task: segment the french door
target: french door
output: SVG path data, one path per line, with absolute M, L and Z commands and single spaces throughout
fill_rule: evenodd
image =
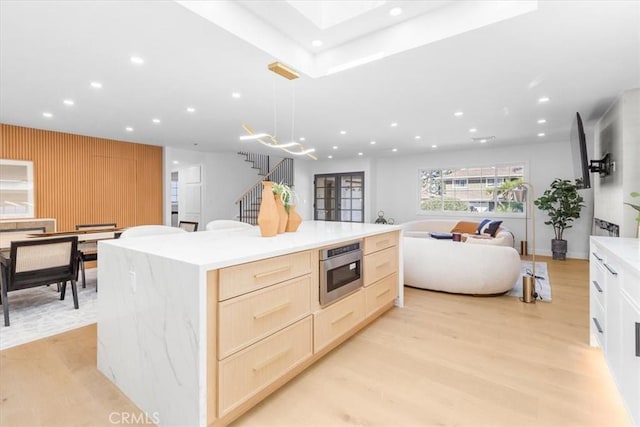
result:
M 359 222 L 364 222 L 364 172 L 349 172 L 351 173 L 327 174 L 314 175 L 314 219 L 328 221 Z

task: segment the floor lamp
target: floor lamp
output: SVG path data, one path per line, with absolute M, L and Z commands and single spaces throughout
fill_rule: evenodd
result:
M 522 286 L 523 292 L 521 301 L 527 303 L 535 303 L 537 295 L 535 289 L 535 282 L 536 278 L 535 269 L 536 265 L 535 260 L 535 210 L 532 199 L 531 202 L 532 234 L 532 241 L 533 245 L 531 250 L 532 254 L 532 262 L 533 266 L 531 275 L 524 275 L 522 278 Z M 532 185 L 526 182 L 522 182 L 517 188 L 522 191 L 523 199 L 525 202 L 525 239 L 523 255 L 526 255 L 527 239 L 528 235 L 528 224 L 527 220 L 529 209 L 529 192 L 532 197 L 534 193 Z

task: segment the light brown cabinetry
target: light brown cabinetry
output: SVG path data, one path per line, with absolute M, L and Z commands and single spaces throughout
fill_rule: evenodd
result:
M 342 299 L 326 308 L 314 313 L 314 351 L 317 352 L 323 349 L 328 345 L 342 336 L 358 324 L 363 321 L 365 316 L 364 299 L 364 294 L 361 289 L 351 295 Z
M 364 291 L 365 295 L 365 315 L 368 317 L 374 314 L 394 301 L 398 294 L 398 277 L 396 272 L 371 285 L 366 287 Z

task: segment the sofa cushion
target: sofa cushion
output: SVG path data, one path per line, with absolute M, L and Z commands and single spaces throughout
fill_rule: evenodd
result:
M 482 228 L 481 233 L 490 235 L 491 237 L 495 237 L 496 234 L 499 228 L 503 221 L 499 221 L 495 220 L 497 221 L 491 221 Z
M 476 233 L 478 228 L 479 224 L 478 222 L 460 221 L 456 224 L 456 226 L 450 231 L 453 233 L 466 233 L 471 234 Z
M 486 218 L 479 222 L 476 230 L 475 231 L 476 234 L 482 234 L 484 229 L 491 221 L 490 219 L 486 219 Z

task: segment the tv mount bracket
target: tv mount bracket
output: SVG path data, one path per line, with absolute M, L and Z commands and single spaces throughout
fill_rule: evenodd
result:
M 600 160 L 591 160 L 589 163 L 589 171 L 592 173 L 598 173 L 601 177 L 605 176 L 610 175 L 612 166 L 611 157 L 609 153 L 606 153 L 604 157 Z

